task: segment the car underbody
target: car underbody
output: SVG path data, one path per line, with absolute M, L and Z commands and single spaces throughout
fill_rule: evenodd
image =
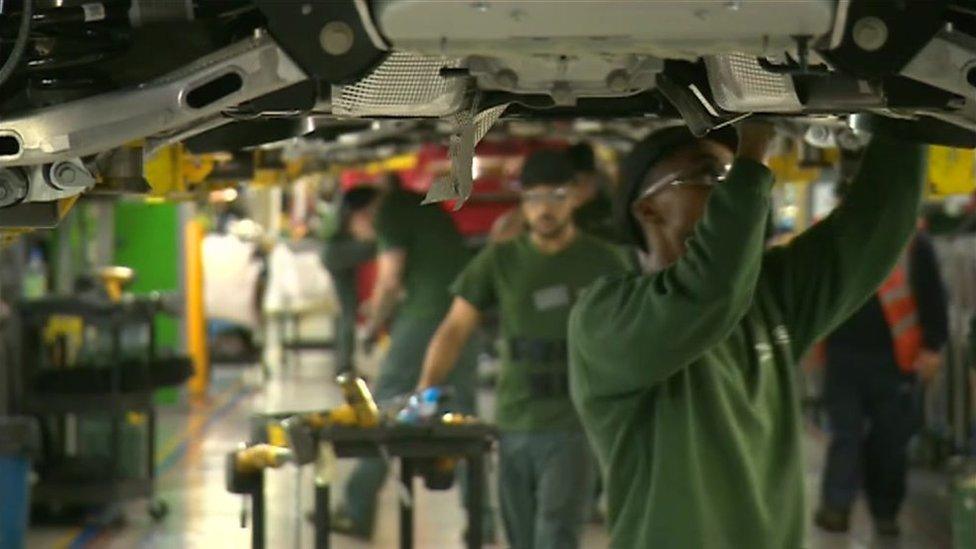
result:
M 638 121 L 680 119 L 699 135 L 751 115 L 798 118 L 830 128 L 851 115 L 869 114 L 889 119 L 905 135 L 931 143 L 962 147 L 976 147 L 976 0 L 874 2 L 869 0 L 593 2 L 552 2 L 393 0 L 102 0 L 8 0 L 0 4 L 0 55 L 6 62 L 0 72 L 0 227 L 16 209 L 76 196 L 120 174 L 138 175 L 144 158 L 163 146 L 180 142 L 193 152 L 233 151 L 299 137 L 321 145 L 368 136 L 380 138 L 429 127 L 450 144 L 456 175 L 432 191 L 432 199 L 465 197 L 472 186 L 465 167 L 479 138 L 499 119 L 591 118 Z M 123 191 L 141 192 L 138 183 Z

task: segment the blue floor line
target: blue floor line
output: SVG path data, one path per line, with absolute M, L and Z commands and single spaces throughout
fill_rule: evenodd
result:
M 230 400 L 211 413 L 206 420 L 200 430 L 199 435 L 203 435 L 208 431 L 212 424 L 226 416 L 242 399 L 254 391 L 246 387 L 240 387 Z M 161 476 L 171 468 L 176 465 L 185 454 L 191 440 L 188 436 L 168 455 L 156 466 L 157 477 Z
M 210 412 L 198 434 L 203 436 L 213 424 L 228 414 L 245 397 L 252 393 L 253 389 L 243 386 L 238 388 L 233 397 L 214 411 Z M 156 473 L 157 479 L 178 463 L 185 454 L 192 437 L 187 437 L 168 455 L 164 457 L 163 461 L 156 466 Z M 86 544 L 98 537 L 104 528 L 102 524 L 97 523 L 86 526 L 71 542 L 70 549 L 84 549 Z M 148 536 L 152 532 L 146 532 Z

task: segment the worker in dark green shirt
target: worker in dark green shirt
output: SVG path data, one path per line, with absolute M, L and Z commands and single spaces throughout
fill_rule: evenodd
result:
M 529 231 L 507 242 L 490 245 L 465 268 L 452 287 L 455 297 L 451 309 L 432 340 L 425 359 L 419 389 L 440 384 L 448 376 L 485 310 L 498 309 L 503 341 L 503 358 L 497 389 L 497 425 L 501 429 L 499 491 L 502 514 L 511 546 L 517 549 L 570 549 L 578 546 L 593 470 L 588 444 L 568 394 L 566 331 L 569 312 L 578 294 L 600 276 L 624 272 L 629 266 L 622 252 L 610 244 L 577 230 L 572 220 L 577 190 L 572 165 L 564 151 L 540 150 L 528 157 L 522 172 L 521 210 Z
M 797 363 L 808 347 L 859 308 L 891 270 L 914 229 L 922 188 L 924 164 L 919 147 L 876 133 L 847 200 L 829 216 L 785 246 L 764 251 L 764 239 L 773 176 L 761 162 L 773 132 L 760 124 L 740 127 L 737 154 L 733 162 L 734 136 L 719 133 L 695 140 L 683 127 L 656 132 L 635 147 L 625 167 L 632 231 L 652 254 L 645 272 L 600 280 L 580 298 L 569 320 L 571 393 L 605 474 L 612 548 L 802 548 L 805 520 L 800 410 L 795 381 Z
M 370 206 L 381 192 L 373 186 L 361 186 L 350 190 L 342 195 L 339 211 L 338 229 L 332 234 L 326 237 L 322 255 L 322 262 L 332 275 L 340 307 L 335 324 L 336 356 L 334 370 L 336 375 L 355 371 L 354 357 L 355 351 L 355 334 L 358 312 L 357 278 L 359 267 L 376 256 L 376 242 L 359 240 L 351 235 L 349 229 L 349 218 L 353 213 Z
M 364 340 L 372 341 L 391 317 L 390 344 L 373 387 L 374 396 L 379 403 L 411 392 L 417 384 L 424 353 L 430 340 L 451 303 L 448 288 L 470 256 L 451 218 L 441 207 L 421 206 L 422 196 L 396 187 L 349 214 L 349 231 L 358 241 L 377 241 L 377 279 L 367 309 Z M 334 530 L 362 538 L 371 538 L 374 527 L 377 495 L 387 476 L 386 462 L 379 458 L 360 460 L 345 487 L 344 505 L 337 510 L 331 523 Z M 475 414 L 475 376 L 476 356 L 473 346 L 468 345 L 459 352 L 458 366 L 447 381 L 454 388 L 455 406 L 460 412 Z

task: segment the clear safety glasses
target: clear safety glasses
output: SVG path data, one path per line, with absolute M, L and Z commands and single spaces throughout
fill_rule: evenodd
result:
M 725 180 L 731 168 L 731 164 L 722 164 L 717 161 L 707 162 L 689 171 L 666 176 L 648 185 L 645 190 L 640 193 L 635 201 L 643 199 L 656 193 L 666 188 L 688 185 L 695 185 L 712 187 Z
M 571 190 L 567 187 L 558 187 L 550 190 L 539 189 L 535 189 L 523 192 L 520 199 L 527 204 L 559 204 L 569 199 Z

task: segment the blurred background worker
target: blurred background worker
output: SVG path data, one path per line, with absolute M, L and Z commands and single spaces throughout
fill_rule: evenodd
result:
M 424 353 L 430 340 L 451 303 L 448 287 L 466 263 L 469 255 L 451 218 L 442 208 L 435 206 L 421 207 L 422 196 L 396 186 L 376 196 L 349 215 L 349 231 L 355 239 L 367 242 L 376 241 L 378 248 L 378 272 L 373 294 L 366 307 L 365 342 L 375 341 L 380 331 L 391 317 L 390 344 L 373 387 L 374 396 L 380 403 L 408 393 L 417 385 Z M 331 524 L 334 530 L 362 538 L 369 538 L 373 534 L 378 493 L 386 479 L 387 465 L 383 459 L 373 458 L 360 461 L 346 484 L 344 505 L 337 510 Z M 455 409 L 468 414 L 475 414 L 475 378 L 476 356 L 471 346 L 467 346 L 459 353 L 458 366 L 446 382 L 454 386 Z
M 815 524 L 828 531 L 848 531 L 850 510 L 859 487 L 863 485 L 876 530 L 880 535 L 899 535 L 897 516 L 905 495 L 908 470 L 907 447 L 919 413 L 917 379 L 928 383 L 941 365 L 941 351 L 948 335 L 946 295 L 934 248 L 927 235 L 919 231 L 895 267 L 873 298 L 826 339 L 826 373 L 824 385 L 824 398 L 832 435 L 823 476 L 821 507 L 815 515 Z
M 573 166 L 577 183 L 579 205 L 574 212 L 573 216 L 576 227 L 587 233 L 612 242 L 619 241 L 617 226 L 614 219 L 612 203 L 608 193 L 608 184 L 606 175 L 597 169 L 593 147 L 589 143 L 581 142 L 568 148 L 566 152 Z
M 351 216 L 371 206 L 378 197 L 380 192 L 377 188 L 369 186 L 361 186 L 350 190 L 342 196 L 339 211 L 339 225 L 337 230 L 326 239 L 322 256 L 323 262 L 332 276 L 340 307 L 335 323 L 336 354 L 334 367 L 336 375 L 355 370 L 354 358 L 355 354 L 355 339 L 358 310 L 357 287 L 357 276 L 359 267 L 376 256 L 376 243 L 372 240 L 361 240 L 353 237 L 349 228 Z
M 569 311 L 579 293 L 599 276 L 624 272 L 628 265 L 622 253 L 610 244 L 576 230 L 572 217 L 579 190 L 570 157 L 562 151 L 539 150 L 526 159 L 522 173 L 521 213 L 529 231 L 508 242 L 490 245 L 465 268 L 452 287 L 456 299 L 429 346 L 418 389 L 438 385 L 450 375 L 485 310 L 498 308 L 505 351 L 498 386 L 496 420 L 501 430 L 499 488 L 501 509 L 509 541 L 515 549 L 568 549 L 578 546 L 593 473 L 589 447 L 568 394 L 566 333 Z
M 618 233 L 614 219 L 612 203 L 608 195 L 607 176 L 597 169 L 593 147 L 587 143 L 582 142 L 568 148 L 565 153 L 572 167 L 576 184 L 575 200 L 573 218 L 575 226 L 582 231 L 615 243 L 618 239 Z M 516 207 L 498 218 L 493 226 L 489 237 L 491 242 L 502 242 L 513 239 L 524 233 L 527 226 L 523 211 Z

